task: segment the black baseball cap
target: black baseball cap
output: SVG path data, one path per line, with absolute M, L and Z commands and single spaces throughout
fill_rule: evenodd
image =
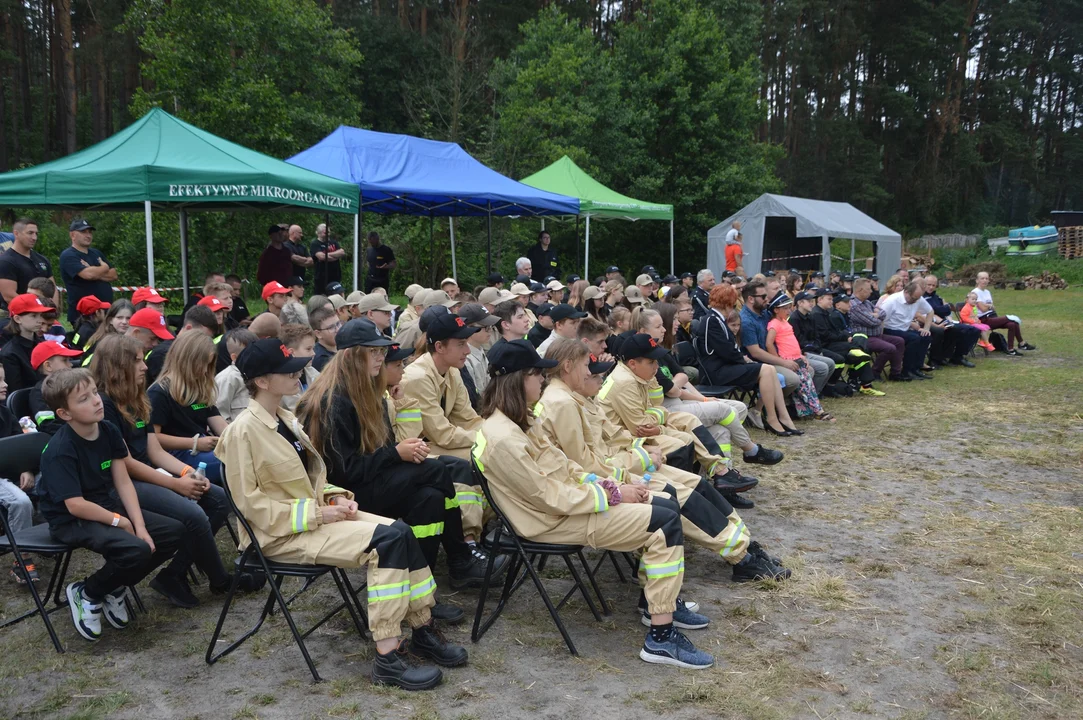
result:
M 272 235 L 284 231 L 278 224 L 274 224 L 269 227 L 268 231 L 268 235 Z
M 684 272 L 679 276 L 681 280 L 688 278 L 694 278 L 695 274 L 691 272 Z
M 567 284 L 570 285 L 575 282 L 577 282 L 582 279 L 579 275 L 573 274 L 568 276 L 567 280 Z
M 672 274 L 668 274 L 662 278 L 662 283 L 665 284 L 674 283 L 678 282 L 678 278 Z
M 641 270 L 641 274 L 656 274 L 657 272 L 653 265 L 645 265 Z
M 764 273 L 765 278 L 766 277 L 775 277 L 775 273 L 773 270 L 769 270 Z
M 547 302 L 539 305 L 534 313 L 538 317 L 549 315 L 556 305 Z
M 816 296 L 814 292 L 803 291 L 799 291 L 794 297 L 794 301 L 795 303 L 802 300 L 814 300 Z
M 554 276 L 550 275 L 546 276 L 542 282 L 542 284 L 546 285 L 546 286 L 551 282 L 559 279 Z
M 528 283 L 529 288 L 533 294 L 548 292 L 548 288 L 540 282 L 532 281 Z
M 620 272 L 620 268 L 618 266 L 612 265 L 607 267 L 605 272 L 608 274 L 609 273 L 618 273 Z
M 736 273 L 732 271 L 726 270 L 727 271 L 723 271 L 722 276 L 723 278 L 736 277 Z
M 298 276 L 292 276 L 287 284 L 288 287 L 299 286 L 305 286 L 305 281 L 302 277 Z
M 497 272 L 489 273 L 487 280 L 488 284 L 493 285 L 503 283 L 505 282 L 504 278 L 501 273 Z
M 534 347 L 528 340 L 520 339 L 510 341 L 504 341 L 494 344 L 488 354 L 490 376 L 497 377 L 519 371 L 533 368 L 546 369 L 556 367 L 559 362 L 540 357 Z
M 627 361 L 632 359 L 645 358 L 659 360 L 665 357 L 667 352 L 653 337 L 644 333 L 637 333 L 620 342 L 619 353 L 621 360 Z
M 481 327 L 470 327 L 463 318 L 453 314 L 446 308 L 440 305 L 435 305 L 425 310 L 419 320 L 419 327 L 426 335 L 429 343 L 451 339 L 465 339 L 480 331 Z
M 851 297 L 844 292 L 842 293 L 835 293 L 833 302 L 836 304 L 844 302 L 851 302 Z
M 821 271 L 817 271 L 813 273 L 812 277 L 817 278 L 821 278 L 825 277 L 824 273 Z
M 800 274 L 800 271 L 795 268 L 790 268 L 788 272 L 792 274 Z
M 549 314 L 551 318 L 554 322 L 567 319 L 581 319 L 587 317 L 587 313 L 578 310 L 572 305 L 565 303 L 561 303 L 553 306 Z
M 403 360 L 414 353 L 414 348 L 409 347 L 405 347 L 394 343 L 388 346 L 388 351 L 384 362 L 394 362 Z
M 336 294 L 345 296 L 345 292 L 344 288 L 340 282 L 332 282 L 327 285 L 325 289 L 328 295 L 334 295 Z
M 478 303 L 467 303 L 460 307 L 457 314 L 469 325 L 477 327 L 488 327 L 497 324 L 500 320 L 500 318 L 492 314 L 482 305 Z
M 289 374 L 300 371 L 311 362 L 311 357 L 294 357 L 293 352 L 277 338 L 266 338 L 250 344 L 239 355 L 236 361 L 236 366 L 246 381 L 270 374 Z
M 371 347 L 385 347 L 393 345 L 393 341 L 381 332 L 372 321 L 366 318 L 355 318 L 347 322 L 337 333 L 335 338 L 337 349 L 342 350 L 352 347 L 360 346 Z
M 517 283 L 522 283 L 529 286 L 531 282 L 531 277 L 524 274 L 520 274 L 516 276 L 515 281 Z
M 768 305 L 767 309 L 771 311 L 775 310 L 777 308 L 792 305 L 793 301 L 784 293 L 780 293 L 775 296 Z
M 78 218 L 72 221 L 69 226 L 69 231 L 85 231 L 89 230 L 91 231 L 95 230 L 94 226 L 90 224 L 86 219 Z
M 868 279 L 878 281 L 879 279 L 879 275 L 875 273 L 871 273 L 873 274 L 868 275 Z
M 593 375 L 604 374 L 610 371 L 615 365 L 615 363 L 611 361 L 600 361 L 593 353 L 589 355 L 590 360 L 588 366 L 589 372 Z

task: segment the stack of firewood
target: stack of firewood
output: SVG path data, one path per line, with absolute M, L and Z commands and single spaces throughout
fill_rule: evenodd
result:
M 1040 276 L 1024 276 L 1020 281 L 1024 289 L 1065 289 L 1069 286 L 1056 272 L 1043 271 Z

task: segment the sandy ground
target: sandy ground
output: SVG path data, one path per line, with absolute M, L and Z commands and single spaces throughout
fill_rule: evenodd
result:
M 716 667 L 698 673 L 646 665 L 636 656 L 645 631 L 634 611 L 638 587 L 620 583 L 608 564 L 599 575 L 614 615 L 596 623 L 581 601 L 573 601 L 562 612 L 582 656 L 570 656 L 529 582 L 480 644 L 470 644 L 468 624 L 448 629 L 449 637 L 469 647 L 471 664 L 446 672 L 443 687 L 424 695 L 375 688 L 366 680 L 373 651 L 340 616 L 312 636 L 308 646 L 326 682 L 314 685 L 280 618 L 272 618 L 255 638 L 213 667 L 202 660 L 221 602 L 200 588 L 203 606 L 190 612 L 174 609 L 144 587 L 148 611 L 124 634 L 110 629 L 96 646 L 79 639 L 64 612 L 53 615 L 68 654 L 54 654 L 39 620 L 0 633 L 0 717 L 213 718 L 393 717 L 398 718 L 767 718 L 1067 718 L 1083 716 L 1083 485 L 1082 382 L 1069 361 L 1045 356 L 1021 371 L 1006 358 L 989 358 L 975 371 L 944 369 L 935 382 L 887 387 L 888 398 L 832 401 L 838 425 L 804 423 L 805 437 L 762 440 L 787 452 L 787 461 L 758 473 L 762 485 L 751 493 L 758 507 L 743 514 L 754 536 L 794 568 L 794 578 L 783 584 L 734 585 L 728 568 L 704 549 L 690 550 L 683 595 L 698 600 L 713 625 L 688 636 L 717 656 Z M 299 618 L 310 618 L 334 599 L 334 585 L 327 579 L 297 603 Z M 234 634 L 257 613 L 263 596 L 243 599 L 226 628 Z M 14 586 L 3 588 L 0 607 L 9 616 L 24 598 Z M 550 568 L 543 574 L 554 595 L 570 586 L 563 573 Z M 443 596 L 471 613 L 478 595 L 472 591 Z M 1035 380 L 1027 391 L 1008 393 L 1002 377 L 1010 371 L 1018 382 Z

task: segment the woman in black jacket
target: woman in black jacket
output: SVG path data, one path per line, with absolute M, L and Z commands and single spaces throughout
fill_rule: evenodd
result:
M 726 311 L 735 309 L 737 302 L 737 293 L 733 286 L 725 284 L 715 286 L 710 295 L 710 310 L 701 320 L 693 341 L 702 373 L 701 382 L 713 385 L 731 385 L 747 390 L 758 388 L 763 408 L 766 431 L 781 436 L 804 434 L 796 430 L 786 408 L 782 389 L 774 366 L 750 361 L 739 348 L 737 338 L 727 325 Z
M 484 576 L 486 557 L 472 549 L 464 540 L 459 508 L 447 506 L 456 496 L 451 466 L 429 455 L 428 445 L 421 438 L 410 438 L 396 444 L 387 408 L 386 381 L 383 368 L 388 346 L 394 344 L 371 321 L 362 318 L 349 321 L 336 335 L 337 352 L 303 396 L 296 412 L 313 444 L 327 463 L 328 483 L 352 491 L 361 510 L 405 521 L 412 529 L 431 570 L 435 567 L 439 548 L 442 543 L 448 556 L 449 574 L 453 588 L 477 585 Z M 462 611 L 438 603 L 433 615 L 446 620 L 461 619 Z

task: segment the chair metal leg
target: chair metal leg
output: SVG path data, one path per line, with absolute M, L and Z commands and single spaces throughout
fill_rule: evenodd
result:
M 61 566 L 61 558 L 54 558 L 54 568 L 49 582 L 43 597 L 38 591 L 33 582 L 28 584 L 35 608 L 17 617 L 0 624 L 0 628 L 12 625 L 36 614 L 40 615 L 57 653 L 64 655 L 65 651 L 53 626 L 45 605 L 49 600 Z M 22 570 L 27 573 L 25 560 L 20 552 L 12 544 L 12 553 Z M 64 555 L 70 555 L 70 550 Z M 41 598 L 45 597 L 45 603 Z
M 266 619 L 275 600 L 274 591 L 269 592 L 267 600 L 264 605 L 261 615 L 255 626 L 222 651 L 215 655 L 214 651 L 239 584 L 239 576 L 235 573 L 224 600 L 223 608 L 211 638 L 205 658 L 208 665 L 214 664 L 219 659 L 229 654 L 258 631 Z M 242 557 L 242 566 L 246 557 L 250 551 L 246 550 Z M 273 579 L 270 585 L 274 585 Z
M 362 639 L 369 640 L 370 636 L 367 623 L 368 621 L 366 610 L 361 605 L 358 595 L 365 587 L 355 590 L 345 570 L 340 568 L 338 571 L 344 586 L 344 591 L 347 595 L 343 598 L 348 602 L 352 602 L 355 611 L 351 611 L 355 625 Z
M 557 626 L 571 654 L 575 656 L 579 654 L 557 611 L 544 587 L 540 577 L 535 570 L 531 563 L 526 563 L 526 569 L 534 583 L 546 606 L 554 622 Z M 592 601 L 588 601 L 597 616 L 597 612 L 592 603 Z M 578 575 L 576 574 L 573 569 L 573 574 Z
M 602 593 L 594 575 L 581 550 L 577 555 L 585 573 L 599 602 L 603 614 L 608 617 L 612 614 Z M 578 576 L 569 558 L 565 556 L 566 561 L 576 577 L 578 582 Z M 587 596 L 585 588 L 583 588 L 584 596 Z M 602 619 L 595 613 L 596 619 Z
M 527 563 L 519 553 L 510 556 L 512 565 L 508 568 L 500 597 L 491 615 L 483 623 L 481 620 L 492 574 L 492 564 L 494 555 L 490 553 L 490 562 L 480 595 L 471 636 L 473 642 L 477 643 L 501 614 L 514 591 L 515 579 L 521 566 Z

